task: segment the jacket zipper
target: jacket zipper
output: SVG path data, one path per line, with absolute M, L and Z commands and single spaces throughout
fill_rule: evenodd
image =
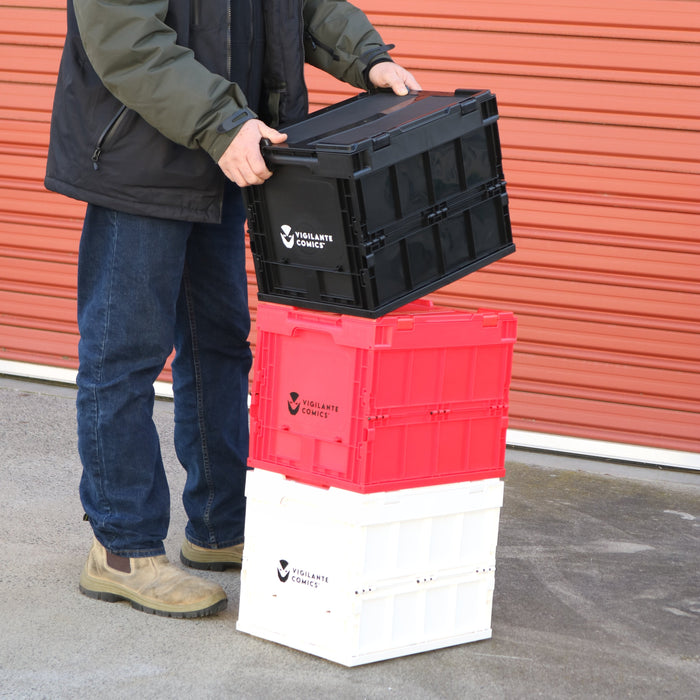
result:
M 230 81 L 232 77 L 232 40 L 231 36 L 232 26 L 231 28 L 232 15 L 231 0 L 227 4 L 227 27 L 226 50 L 226 63 L 228 74 L 226 77 Z
M 251 81 L 253 57 L 253 44 L 255 24 L 255 19 L 254 15 L 255 9 L 252 0 L 249 0 L 249 36 L 248 53 L 249 59 L 247 75 L 247 89 L 250 89 L 251 85 Z
M 304 31 L 304 38 L 308 40 L 311 44 L 314 51 L 319 48 L 327 52 L 335 62 L 340 60 L 339 55 L 335 51 L 333 47 L 327 45 L 319 41 L 308 29 Z
M 105 146 L 108 143 L 109 137 L 114 132 L 125 116 L 127 109 L 125 105 L 121 105 L 115 116 L 110 121 L 99 137 L 91 158 L 93 162 L 93 166 L 94 170 L 98 170 L 100 166 L 98 162 Z

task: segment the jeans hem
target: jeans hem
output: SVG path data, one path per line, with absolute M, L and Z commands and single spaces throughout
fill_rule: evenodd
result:
M 123 557 L 132 558 L 149 558 L 166 554 L 164 545 L 147 549 L 135 549 L 113 548 L 104 543 L 96 533 L 95 536 L 96 538 L 105 549 L 112 554 Z
M 244 543 L 244 537 L 235 538 L 231 540 L 217 543 L 213 547 L 210 541 L 199 540 L 198 538 L 194 538 L 186 534 L 185 536 L 188 541 L 191 544 L 207 549 L 216 550 L 235 546 Z

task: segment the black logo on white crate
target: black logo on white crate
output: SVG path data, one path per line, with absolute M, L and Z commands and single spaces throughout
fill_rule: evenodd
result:
M 316 589 L 330 581 L 328 575 L 302 568 L 293 566 L 285 559 L 280 559 L 277 566 L 277 576 L 280 582 L 284 584 L 301 585 L 310 588 Z
M 287 561 L 282 559 L 279 563 L 277 570 L 277 574 L 279 579 L 282 583 L 286 583 L 290 575 L 289 564 Z

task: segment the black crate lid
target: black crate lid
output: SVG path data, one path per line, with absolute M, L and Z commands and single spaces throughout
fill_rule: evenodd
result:
M 483 101 L 496 99 L 489 90 L 458 90 L 453 93 L 422 91 L 399 96 L 390 91 L 362 94 L 313 113 L 304 120 L 281 128 L 289 136 L 285 143 L 275 146 L 271 150 L 282 153 L 288 150 L 311 153 L 321 151 L 329 152 L 352 153 L 369 148 L 379 148 L 383 146 L 383 139 L 407 130 L 411 130 L 455 112 L 464 114 L 475 111 Z

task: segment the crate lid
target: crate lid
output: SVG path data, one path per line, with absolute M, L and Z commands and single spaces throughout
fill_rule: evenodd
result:
M 434 306 L 430 300 L 418 299 L 377 318 L 365 318 L 354 315 L 314 311 L 283 304 L 260 302 L 257 309 L 257 329 L 259 333 L 268 333 L 280 336 L 293 337 L 303 332 L 331 337 L 337 346 L 368 349 L 389 348 L 396 350 L 403 349 L 466 347 L 493 345 L 509 346 L 515 344 L 517 323 L 515 315 L 509 311 L 480 309 L 476 313 L 455 308 Z
M 266 145 L 262 152 L 271 154 L 332 152 L 351 154 L 366 149 L 377 150 L 389 145 L 394 137 L 430 124 L 446 117 L 461 117 L 477 111 L 482 103 L 491 100 L 493 107 L 487 118 L 497 118 L 494 95 L 489 90 L 458 90 L 453 93 L 421 91 L 399 96 L 390 91 L 381 91 L 374 93 L 364 93 L 311 114 L 307 119 L 281 128 L 288 136 L 287 142 L 279 145 Z

